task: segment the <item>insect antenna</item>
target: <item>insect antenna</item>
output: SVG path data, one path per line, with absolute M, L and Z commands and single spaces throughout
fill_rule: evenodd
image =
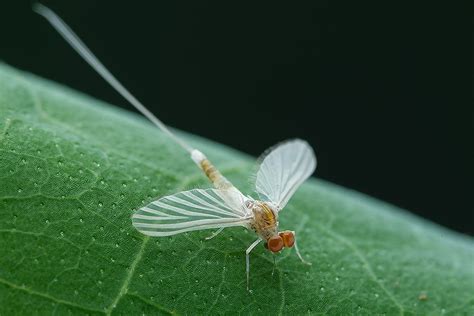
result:
M 33 11 L 44 17 L 54 28 L 70 45 L 92 68 L 124 98 L 149 120 L 166 134 L 185 150 L 192 154 L 193 148 L 170 131 L 168 127 L 152 113 L 125 88 L 100 61 L 84 43 L 60 17 L 49 8 L 39 3 L 33 3 Z

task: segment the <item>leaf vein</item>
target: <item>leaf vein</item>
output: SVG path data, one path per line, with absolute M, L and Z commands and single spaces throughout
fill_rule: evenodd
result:
M 106 311 L 106 315 L 111 315 L 111 314 L 113 310 L 117 305 L 121 298 L 127 293 L 128 287 L 134 274 L 136 268 L 139 262 L 143 256 L 145 248 L 148 243 L 150 239 L 150 237 L 149 236 L 145 236 L 138 252 L 130 267 L 130 270 L 128 274 L 127 274 L 117 295 L 110 306 L 108 307 Z
M 54 302 L 58 304 L 66 305 L 80 309 L 86 311 L 93 312 L 104 313 L 103 311 L 95 309 L 85 307 L 66 300 L 59 299 L 50 295 L 36 291 L 32 289 L 22 286 L 17 285 L 2 278 L 0 278 L 0 283 L 10 287 L 11 288 L 25 292 L 31 295 L 38 296 L 49 300 Z
M 379 281 L 372 268 L 369 262 L 355 244 L 343 236 L 317 223 L 314 224 L 319 227 L 319 228 L 334 239 L 341 243 L 351 250 L 362 263 L 364 267 L 368 274 L 372 279 L 382 290 L 399 310 L 400 311 L 400 315 L 404 315 L 404 308 L 391 292 Z

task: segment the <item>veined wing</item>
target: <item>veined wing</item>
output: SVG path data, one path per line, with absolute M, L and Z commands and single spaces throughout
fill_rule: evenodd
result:
M 183 191 L 173 195 L 166 196 L 150 203 L 136 211 L 132 217 L 132 221 L 135 228 L 145 235 L 154 236 L 168 236 L 190 231 L 237 226 L 242 226 L 246 227 L 251 219 L 251 215 L 245 206 L 245 197 L 237 190 L 198 189 L 187 191 Z
M 299 139 L 295 139 L 281 143 L 269 149 L 263 160 L 257 173 L 256 182 L 256 190 L 262 200 L 270 202 L 276 206 L 280 210 L 286 205 L 288 201 L 297 189 L 314 171 L 316 167 L 316 158 L 313 150 L 307 142 Z

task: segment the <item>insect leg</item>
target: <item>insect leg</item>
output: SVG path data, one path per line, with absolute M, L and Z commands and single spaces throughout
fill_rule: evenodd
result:
M 293 234 L 295 237 L 294 247 L 297 255 L 302 262 L 303 263 L 308 265 L 312 265 L 312 263 L 304 260 L 303 257 L 302 257 L 297 245 L 297 240 L 295 232 L 293 230 Z
M 207 240 L 209 240 L 213 238 L 218 235 L 218 234 L 222 232 L 222 230 L 226 227 L 223 227 L 219 229 L 211 235 L 205 238 Z
M 261 240 L 260 238 L 255 241 L 247 248 L 246 253 L 246 270 L 247 286 L 247 290 L 249 290 L 249 280 L 250 264 L 249 255 L 252 250 L 261 242 Z
M 274 262 L 272 271 L 272 275 L 273 277 L 274 273 L 276 265 L 276 257 L 275 253 L 271 254 L 273 255 L 273 264 Z

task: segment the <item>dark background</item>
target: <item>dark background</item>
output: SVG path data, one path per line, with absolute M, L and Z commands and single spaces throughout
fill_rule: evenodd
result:
M 188 1 L 184 2 L 152 1 L 58 1 L 42 2 L 60 14 L 119 79 L 142 101 L 167 124 L 220 142 L 257 156 L 266 148 L 284 139 L 298 137 L 308 140 L 315 149 L 318 157 L 317 176 L 382 199 L 461 232 L 473 235 L 473 149 L 474 115 L 471 91 L 472 73 L 472 25 L 465 9 L 452 2 L 438 5 L 432 2 L 414 1 L 408 3 L 343 1 L 267 2 Z M 60 82 L 127 109 L 134 110 L 81 60 L 44 19 L 32 13 L 29 1 L 2 1 L 0 16 L 0 59 L 14 66 Z

